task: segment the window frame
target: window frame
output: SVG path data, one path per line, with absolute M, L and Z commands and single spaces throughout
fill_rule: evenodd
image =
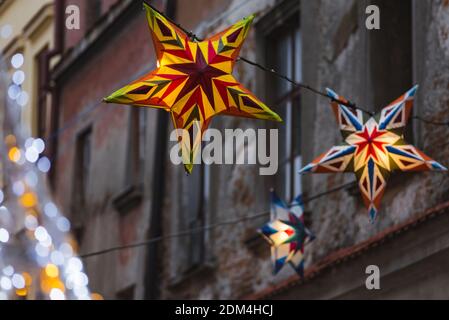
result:
M 140 187 L 143 181 L 145 166 L 145 157 L 147 137 L 146 136 L 148 123 L 147 118 L 148 113 L 146 108 L 141 107 L 137 108 L 131 108 L 129 112 L 128 139 L 128 146 L 126 164 L 127 162 L 125 177 L 125 188 L 132 187 Z
M 86 199 L 87 191 L 89 184 L 89 180 L 91 168 L 92 158 L 92 144 L 93 130 L 92 126 L 89 126 L 76 135 L 76 147 L 74 175 L 74 207 L 76 211 L 84 211 L 86 208 Z M 84 161 L 85 161 L 86 141 L 87 136 L 89 138 L 89 142 L 88 146 L 89 150 L 89 163 L 87 169 L 87 178 L 85 175 L 86 169 Z
M 298 194 L 302 193 L 302 183 L 301 178 L 297 173 L 302 164 L 301 149 L 301 100 L 300 89 L 292 86 L 290 90 L 279 98 L 274 98 L 274 91 L 269 89 L 268 83 L 277 78 L 264 72 L 259 74 L 259 78 L 262 79 L 262 90 L 258 91 L 261 96 L 265 95 L 265 99 L 270 105 L 277 106 L 290 102 L 293 105 L 278 107 L 281 108 L 288 108 L 286 112 L 290 112 L 291 116 L 284 117 L 284 121 L 287 126 L 291 140 L 290 150 L 289 155 L 279 155 L 279 168 L 281 172 L 287 166 L 288 172 L 281 177 L 279 171 L 276 176 L 268 179 L 271 186 L 278 185 L 283 179 L 287 183 L 281 188 L 287 190 L 284 195 L 279 189 L 278 193 L 288 201 L 292 199 Z M 292 41 L 290 47 L 293 48 L 291 57 L 292 77 L 297 81 L 301 81 L 303 76 L 302 63 L 302 34 L 300 16 L 300 6 L 299 1 L 291 0 L 285 0 L 274 8 L 264 17 L 257 24 L 258 41 L 264 50 L 258 52 L 258 61 L 261 61 L 270 68 L 274 67 L 273 62 L 273 57 L 269 55 L 273 50 L 267 50 L 272 44 L 273 37 L 280 32 L 290 32 L 290 37 Z M 272 124 L 266 124 L 271 128 L 280 128 Z M 299 41 L 296 38 L 296 32 L 299 32 Z M 299 43 L 299 48 L 295 47 Z M 300 69 L 297 69 L 298 64 Z

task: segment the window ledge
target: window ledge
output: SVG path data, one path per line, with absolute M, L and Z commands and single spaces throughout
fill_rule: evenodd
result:
M 125 214 L 141 204 L 143 197 L 143 188 L 141 184 L 139 185 L 133 185 L 126 188 L 120 193 L 116 196 L 114 198 L 112 202 L 115 209 L 121 214 Z
M 267 246 L 270 247 L 268 242 L 258 233 L 254 232 L 252 235 L 244 240 L 244 243 L 247 249 L 251 251 L 253 254 L 257 256 L 262 255 L 266 252 Z

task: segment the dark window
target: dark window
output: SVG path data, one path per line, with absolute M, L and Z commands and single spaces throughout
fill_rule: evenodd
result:
M 127 181 L 126 182 L 127 186 L 137 185 L 141 183 L 144 173 L 146 134 L 146 126 L 147 122 L 146 117 L 146 108 L 133 108 L 130 112 L 129 139 L 128 165 L 127 167 L 129 171 L 126 176 Z
M 377 112 L 399 97 L 413 86 L 413 47 L 412 0 L 397 0 L 393 1 L 383 0 L 375 0 L 371 2 L 380 8 L 381 16 L 380 24 L 381 29 L 368 31 L 369 51 L 369 69 L 372 108 Z M 401 189 L 404 183 L 404 179 L 408 175 L 396 174 L 391 177 L 389 181 L 389 188 L 384 197 L 388 197 L 393 195 Z M 414 143 L 415 135 L 413 131 L 413 124 L 411 121 L 404 132 L 406 140 L 410 143 Z
M 188 181 L 187 180 L 188 187 L 186 201 L 184 204 L 185 211 L 183 213 L 186 217 L 187 228 L 190 230 L 195 230 L 186 238 L 187 252 L 187 259 L 184 271 L 188 272 L 197 267 L 203 264 L 204 260 L 205 244 L 205 233 L 202 228 L 204 225 L 204 197 L 205 191 L 204 187 L 205 177 L 205 165 L 196 165 L 191 175 L 187 177 Z
M 91 161 L 91 148 L 92 130 L 88 129 L 78 136 L 77 141 L 77 148 L 75 168 L 75 192 L 74 194 L 76 203 L 75 204 L 76 210 L 84 210 L 86 205 L 86 194 L 87 196 L 89 178 Z
M 87 28 L 91 28 L 100 17 L 102 12 L 102 0 L 88 0 L 86 6 L 87 4 L 86 10 Z
M 378 111 L 397 98 L 413 86 L 413 74 L 412 21 L 412 0 L 373 0 L 372 4 L 377 5 L 381 13 L 381 29 L 368 32 L 370 52 L 370 65 L 371 85 L 373 89 L 372 98 L 374 108 Z
M 271 75 L 267 75 L 266 82 L 274 85 L 266 87 L 270 90 L 268 99 L 271 105 L 276 106 L 276 110 L 285 122 L 277 126 L 279 132 L 279 169 L 275 183 L 277 193 L 287 201 L 301 192 L 301 181 L 298 172 L 301 166 L 300 141 L 300 107 L 299 90 L 290 83 L 282 79 Z M 300 83 L 302 77 L 301 56 L 302 45 L 301 44 L 301 35 L 299 25 L 299 12 L 291 13 L 291 18 L 285 21 L 279 26 L 271 31 L 266 37 L 266 60 L 268 65 L 280 73 Z

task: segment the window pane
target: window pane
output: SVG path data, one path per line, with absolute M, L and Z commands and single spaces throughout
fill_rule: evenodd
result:
M 269 77 L 270 83 L 274 83 L 274 89 L 271 95 L 271 101 L 276 106 L 276 110 L 285 122 L 277 126 L 279 133 L 279 159 L 280 165 L 276 180 L 275 187 L 279 195 L 288 201 L 301 189 L 300 184 L 300 177 L 297 171 L 299 170 L 296 157 L 300 151 L 300 122 L 299 95 L 295 87 L 289 82 L 277 77 Z M 285 25 L 278 28 L 269 36 L 270 40 L 270 47 L 267 48 L 267 56 L 275 70 L 281 74 L 300 82 L 302 79 L 301 35 L 299 30 L 299 26 L 296 18 L 286 21 Z
M 146 114 L 147 116 L 146 109 L 142 107 L 139 111 L 139 143 L 138 141 L 139 147 L 139 175 L 143 175 L 143 164 L 145 163 L 146 137 L 146 129 L 147 119 Z
M 300 27 L 296 28 L 294 37 L 295 47 L 294 55 L 295 61 L 295 81 L 300 82 L 302 82 L 302 40 L 301 33 L 299 28 Z
M 281 74 L 291 77 L 292 73 L 292 44 L 291 37 L 289 33 L 285 34 L 282 34 L 279 39 L 275 43 L 275 69 Z M 280 78 L 276 78 L 276 93 L 275 97 L 277 101 L 284 96 L 292 89 L 292 85 L 288 82 Z

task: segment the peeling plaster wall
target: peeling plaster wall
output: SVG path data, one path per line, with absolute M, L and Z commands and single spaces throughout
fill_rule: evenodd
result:
M 365 9 L 369 2 L 359 1 L 354 10 L 355 1 L 343 0 L 301 1 L 301 24 L 304 48 L 303 57 L 304 82 L 321 89 L 331 87 L 362 107 L 373 108 L 373 97 L 370 92 L 368 32 L 365 28 Z M 397 173 L 390 180 L 378 220 L 374 225 L 369 224 L 367 212 L 357 188 L 336 192 L 307 205 L 307 209 L 311 214 L 311 228 L 318 238 L 308 248 L 306 256 L 307 266 L 315 263 L 335 250 L 356 244 L 382 231 L 448 199 L 449 179 L 446 173 Z M 190 275 L 179 275 L 179 265 L 174 261 L 183 240 L 164 242 L 164 298 L 236 298 L 266 288 L 294 274 L 287 267 L 276 277 L 272 277 L 268 247 L 261 244 L 255 250 L 244 242 L 265 220 L 261 218 L 256 221 L 245 222 L 238 225 L 218 228 L 208 232 L 208 253 L 211 259 L 211 267 Z M 415 1 L 413 5 L 415 38 L 414 45 L 421 54 L 414 53 L 414 82 L 421 84 L 415 106 L 416 113 L 430 119 L 447 119 L 449 115 L 449 105 L 448 14 L 449 10 L 447 1 Z M 268 208 L 266 200 L 270 185 L 265 180 L 259 177 L 255 166 L 221 166 L 213 169 L 213 189 L 217 194 L 207 215 L 212 223 L 231 219 L 263 211 Z M 302 97 L 303 113 L 303 152 L 304 162 L 309 161 L 333 145 L 342 142 L 327 100 L 305 92 Z M 447 166 L 449 148 L 440 145 L 446 140 L 447 128 L 430 126 L 416 123 L 414 142 L 426 153 Z M 194 17 L 189 16 L 189 22 L 183 22 L 182 11 L 178 17 L 181 23 L 188 23 L 200 34 L 215 32 L 248 13 L 256 12 L 262 15 L 275 5 L 275 1 L 259 1 L 252 7 L 251 2 L 226 19 L 217 18 L 216 26 L 202 23 L 195 29 Z M 304 176 L 305 194 L 313 195 L 355 180 L 352 174 Z M 261 85 L 259 76 L 253 67 L 238 62 L 235 76 L 251 89 L 257 91 Z M 164 230 L 169 233 L 180 228 L 173 218 L 178 215 L 177 196 L 171 193 L 166 200 L 167 219 L 164 223 Z M 212 124 L 213 128 L 255 127 L 258 121 L 218 118 Z M 257 56 L 256 33 L 252 30 L 241 54 L 254 60 Z M 182 170 L 170 167 L 169 184 L 179 190 L 179 179 L 184 179 Z M 224 15 L 234 7 L 242 6 L 243 1 L 235 1 L 220 10 Z M 355 19 L 355 27 L 350 24 L 350 19 Z M 367 266 L 355 266 L 363 270 Z M 399 97 L 404 92 L 396 92 Z M 177 277 L 176 283 L 170 281 Z
M 270 249 L 263 241 L 247 241 L 256 236 L 256 229 L 267 221 L 264 217 L 206 231 L 205 265 L 187 274 L 183 274 L 183 264 L 189 256 L 184 246 L 186 239 L 181 237 L 162 241 L 160 253 L 161 275 L 161 298 L 180 298 L 221 299 L 240 298 L 279 283 L 294 274 L 287 266 L 275 277 L 271 275 Z M 370 90 L 367 33 L 364 26 L 364 0 L 355 8 L 352 0 L 302 0 L 300 17 L 303 40 L 303 82 L 320 89 L 330 87 L 361 106 L 372 107 L 373 98 Z M 318 237 L 307 249 L 306 266 L 310 266 L 337 249 L 353 245 L 448 199 L 449 189 L 448 175 L 443 173 L 399 174 L 391 179 L 377 223 L 369 224 L 366 210 L 356 188 L 337 192 L 306 205 L 312 222 L 310 227 Z M 84 222 L 86 230 L 80 252 L 88 252 L 144 239 L 148 228 L 154 148 L 156 110 L 148 113 L 148 146 L 145 179 L 145 199 L 140 207 L 123 217 L 111 206 L 112 197 L 122 190 L 124 180 L 129 109 L 122 107 L 102 106 L 102 111 L 109 107 L 116 108 L 95 123 L 94 131 L 93 178 L 89 185 L 89 217 Z M 143 65 L 149 70 L 153 55 L 144 16 L 140 15 L 84 65 L 80 66 L 63 85 L 61 100 L 63 104 L 61 124 L 90 103 L 126 83 Z M 418 114 L 434 120 L 449 118 L 449 5 L 448 1 L 420 1 L 414 0 L 414 79 L 420 86 L 415 107 Z M 257 165 L 213 165 L 210 169 L 210 197 L 206 205 L 205 225 L 212 224 L 267 211 L 270 180 L 259 176 Z M 270 0 L 188 0 L 179 0 L 176 20 L 202 37 L 217 32 L 249 14 L 256 13 L 257 17 L 240 55 L 258 61 L 261 49 L 256 30 L 257 22 L 280 1 Z M 92 288 L 110 298 L 131 285 L 136 285 L 135 298 L 143 298 L 143 280 L 147 268 L 145 259 L 147 251 L 145 247 L 86 259 Z M 327 100 L 305 91 L 301 96 L 302 110 L 302 146 L 303 164 L 342 140 Z M 188 229 L 182 204 L 191 183 L 181 166 L 174 166 L 167 158 L 166 185 L 163 215 L 163 234 L 168 235 Z M 449 144 L 443 145 L 447 138 L 447 128 L 429 126 L 419 123 L 415 127 L 417 145 L 427 154 L 448 167 Z M 70 212 L 75 150 L 68 147 L 58 160 L 57 194 L 64 209 Z M 303 176 L 303 188 L 307 197 L 355 180 L 351 174 Z M 235 76 L 248 88 L 264 98 L 263 74 L 252 66 L 239 62 L 235 68 Z M 210 126 L 221 130 L 235 128 L 265 128 L 264 121 L 217 116 Z M 69 145 L 80 127 L 63 134 L 60 145 Z M 354 264 L 348 272 L 364 270 L 365 266 Z M 339 283 L 339 294 L 343 295 L 348 288 Z M 307 297 L 307 293 L 293 294 L 289 298 Z M 89 117 L 82 125 L 87 125 L 93 118 Z M 327 290 L 325 285 L 314 290 Z
M 392 177 L 386 192 L 378 220 L 373 226 L 368 223 L 366 210 L 362 204 L 358 192 L 353 196 L 346 192 L 339 192 L 327 197 L 325 201 L 316 201 L 313 205 L 313 223 L 312 228 L 317 234 L 317 239 L 311 246 L 309 262 L 315 261 L 329 253 L 333 249 L 354 244 L 371 236 L 392 225 L 396 224 L 437 204 L 448 198 L 449 179 L 446 173 L 398 173 Z M 325 39 L 333 39 L 338 25 L 345 14 L 351 1 L 318 1 L 320 17 L 325 17 L 320 24 L 316 41 L 322 43 L 321 51 L 313 61 L 318 70 L 309 70 L 310 77 L 318 77 L 315 86 L 319 88 L 331 87 L 344 96 L 353 101 L 370 103 L 363 95 L 367 92 L 362 88 L 366 82 L 364 70 L 366 55 L 364 40 L 367 32 L 363 23 L 349 38 L 346 48 L 332 61 L 334 47 Z M 448 22 L 446 13 L 449 9 L 446 1 L 425 1 L 431 16 L 429 20 L 421 19 L 415 20 L 415 28 L 423 28 L 422 22 L 429 21 L 423 43 L 418 44 L 426 48 L 421 60 L 414 63 L 424 67 L 416 77 L 419 81 L 418 101 L 415 106 L 420 115 L 429 119 L 445 119 L 449 117 L 448 91 L 449 77 L 449 61 L 446 57 L 448 53 L 441 40 Z M 327 101 L 320 99 L 315 102 L 316 113 L 314 126 L 310 134 L 314 142 L 309 152 L 315 156 L 341 140 L 332 113 L 326 112 Z M 440 147 L 445 140 L 447 128 L 420 124 L 418 144 L 427 154 L 447 166 L 448 147 Z M 313 194 L 353 180 L 353 175 L 316 175 L 309 178 L 308 193 Z M 335 128 L 335 130 L 322 130 L 322 128 Z M 401 72 L 401 70 L 392 70 L 389 72 Z M 304 20 L 309 18 L 304 14 Z M 310 154 L 305 154 L 311 160 Z

